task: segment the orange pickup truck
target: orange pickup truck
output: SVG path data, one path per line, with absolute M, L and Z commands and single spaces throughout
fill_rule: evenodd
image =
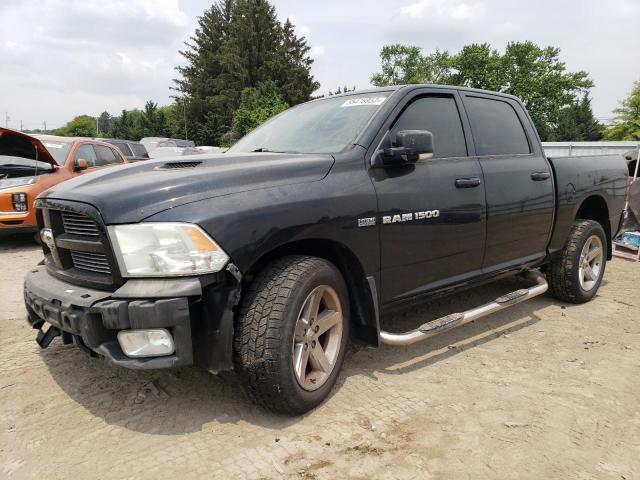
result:
M 0 237 L 8 234 L 37 231 L 37 227 L 33 203 L 38 194 L 63 181 L 100 168 L 128 163 L 126 159 L 117 148 L 104 142 L 86 138 L 61 137 L 48 135 L 29 135 L 10 129 L 0 128 Z

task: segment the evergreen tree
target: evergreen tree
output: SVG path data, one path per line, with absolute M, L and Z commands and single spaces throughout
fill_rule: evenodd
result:
M 100 115 L 97 119 L 98 125 L 98 134 L 104 134 L 110 130 L 112 124 L 113 118 L 108 112 L 104 111 Z
M 591 106 L 591 101 L 588 95 L 584 95 L 581 100 L 573 102 L 571 105 L 561 110 L 558 116 L 558 122 L 548 137 L 550 141 L 599 141 L 602 137 L 602 133 L 603 125 L 598 122 L 593 113 Z
M 293 105 L 308 100 L 318 85 L 310 74 L 310 68 L 313 60 L 308 56 L 309 48 L 304 37 L 298 38 L 290 21 L 286 21 L 282 25 L 277 19 L 275 8 L 266 0 L 221 0 L 215 3 L 198 18 L 198 26 L 182 54 L 186 60 L 186 65 L 176 68 L 182 77 L 175 80 L 177 95 L 187 106 L 189 137 L 201 144 L 218 145 L 232 129 L 233 115 L 241 100 L 241 92 L 246 88 L 256 88 L 260 82 L 273 80 L 286 104 Z

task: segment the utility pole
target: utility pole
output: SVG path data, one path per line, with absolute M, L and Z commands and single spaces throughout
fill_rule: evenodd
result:
M 8 128 L 9 126 L 10 116 L 9 118 L 8 112 L 5 112 L 5 128 Z
M 47 130 L 46 121 L 47 120 L 43 121 L 44 132 L 46 133 Z
M 20 130 L 22 133 L 23 129 L 23 122 L 24 121 L 20 120 Z
M 99 117 L 96 117 L 96 137 L 99 137 Z

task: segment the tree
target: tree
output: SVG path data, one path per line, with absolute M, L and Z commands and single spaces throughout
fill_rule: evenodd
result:
M 96 119 L 87 115 L 81 115 L 75 117 L 64 126 L 55 131 L 56 135 L 72 137 L 94 137 L 96 134 Z
M 111 128 L 113 120 L 113 118 L 108 112 L 104 111 L 100 115 L 97 119 L 98 125 L 97 131 L 99 135 L 100 134 L 108 132 Z
M 318 86 L 309 72 L 313 61 L 309 56 L 309 48 L 304 37 L 296 37 L 291 21 L 279 22 L 274 7 L 266 0 L 219 0 L 200 16 L 195 33 L 186 44 L 186 49 L 180 52 L 186 60 L 186 66 L 176 67 L 182 78 L 174 80 L 178 94 L 176 98 L 185 105 L 190 137 L 200 144 L 220 144 L 223 137 L 228 138 L 233 126 L 234 113 L 241 100 L 241 93 L 246 88 L 257 88 L 262 81 L 273 81 L 286 104 L 293 105 L 308 100 Z
M 625 141 L 640 140 L 640 80 L 634 82 L 630 95 L 621 102 L 619 107 L 612 111 L 617 114 L 614 118 L 612 126 L 604 131 L 605 140 L 621 140 Z
M 380 54 L 382 72 L 375 74 L 371 77 L 371 83 L 375 86 L 382 86 L 423 83 L 449 83 L 444 80 L 449 78 L 451 57 L 447 52 L 436 51 L 434 54 L 423 56 L 419 47 L 394 44 L 392 45 L 384 46 Z
M 283 99 L 274 81 L 260 82 L 256 88 L 246 87 L 241 94 L 241 100 L 239 106 L 234 113 L 233 122 L 233 129 L 232 133 L 224 144 L 230 144 L 243 136 L 273 116 L 290 107 Z
M 439 51 L 429 55 L 422 55 L 420 47 L 397 45 L 384 46 L 381 52 L 381 72 L 373 75 L 370 81 L 377 86 L 408 83 L 428 83 L 447 84 L 498 91 L 518 96 L 526 106 L 543 140 L 550 136 L 554 127 L 560 120 L 560 114 L 563 109 L 570 106 L 594 85 L 585 71 L 567 72 L 565 64 L 559 60 L 560 49 L 553 47 L 542 48 L 529 41 L 509 43 L 503 54 L 486 44 L 470 44 L 454 55 Z
M 579 101 L 575 101 L 570 105 L 561 110 L 559 114 L 557 124 L 553 127 L 548 140 L 553 141 L 597 141 L 602 139 L 602 133 L 603 125 L 598 122 L 593 113 L 589 96 L 586 93 Z

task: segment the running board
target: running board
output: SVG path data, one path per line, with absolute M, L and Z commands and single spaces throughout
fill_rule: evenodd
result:
M 531 270 L 524 273 L 525 277 L 536 282 L 536 285 L 527 289 L 520 289 L 497 298 L 493 302 L 459 313 L 453 313 L 428 322 L 413 330 L 403 333 L 380 332 L 380 342 L 389 345 L 409 345 L 426 339 L 453 328 L 473 321 L 501 310 L 523 302 L 546 292 L 548 288 L 548 284 L 544 276 L 538 270 Z

